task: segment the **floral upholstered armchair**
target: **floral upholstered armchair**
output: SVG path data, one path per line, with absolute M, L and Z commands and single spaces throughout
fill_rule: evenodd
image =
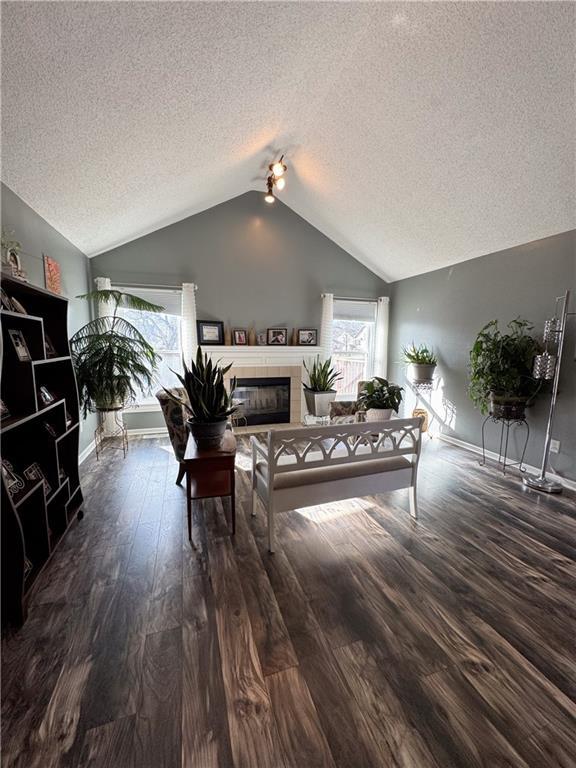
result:
M 356 400 L 351 401 L 333 401 L 330 405 L 330 409 L 329 416 L 331 424 L 342 424 L 362 422 L 366 420 L 364 412 L 358 405 Z M 357 391 L 360 392 L 366 382 L 364 381 L 359 381 Z
M 176 483 L 181 484 L 185 471 L 183 460 L 185 454 L 188 437 L 188 429 L 186 423 L 187 415 L 184 406 L 180 405 L 172 400 L 164 390 L 160 390 L 155 394 L 160 404 L 168 430 L 169 435 L 176 458 L 179 463 L 179 470 Z M 177 398 L 181 400 L 187 400 L 186 389 L 179 387 L 175 387 L 169 390 Z

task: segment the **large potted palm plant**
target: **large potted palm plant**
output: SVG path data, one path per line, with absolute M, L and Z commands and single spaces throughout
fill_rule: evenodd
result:
M 73 335 L 70 341 L 73 361 L 75 367 L 80 403 L 84 416 L 93 411 L 105 412 L 119 410 L 135 400 L 139 391 L 149 391 L 154 379 L 154 373 L 160 358 L 149 343 L 135 326 L 119 314 L 119 309 L 124 308 L 150 312 L 161 312 L 163 308 L 131 294 L 112 289 L 91 291 L 78 297 L 110 308 L 110 312 L 94 319 L 85 325 Z
M 305 399 L 308 410 L 314 417 L 325 417 L 329 415 L 330 409 L 330 403 L 334 401 L 337 393 L 334 387 L 335 383 L 343 376 L 333 369 L 330 358 L 323 362 L 319 361 L 321 357 L 317 356 L 310 369 L 304 360 L 303 365 L 308 375 L 309 379 L 308 383 L 303 382 Z
M 483 414 L 490 413 L 493 417 L 516 419 L 524 418 L 526 407 L 531 404 L 541 387 L 541 382 L 532 376 L 533 357 L 541 351 L 540 344 L 530 333 L 533 327 L 528 321 L 518 318 L 508 323 L 506 332 L 500 332 L 497 320 L 492 320 L 481 329 L 477 336 L 470 353 L 470 368 L 469 391 L 470 398 Z
M 169 389 L 164 388 L 167 394 L 172 400 L 181 404 L 190 415 L 188 426 L 195 441 L 200 448 L 216 447 L 220 444 L 226 428 L 228 417 L 236 411 L 232 398 L 236 383 L 235 377 L 231 379 L 229 393 L 225 387 L 224 377 L 233 364 L 223 367 L 214 362 L 198 346 L 196 360 L 192 360 L 190 369 L 183 358 L 183 367 L 184 375 L 175 372 L 187 394 L 187 400 L 178 399 Z

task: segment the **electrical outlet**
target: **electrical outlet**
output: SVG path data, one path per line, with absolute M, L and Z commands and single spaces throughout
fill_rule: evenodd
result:
M 560 442 L 561 441 L 552 439 L 550 443 L 550 452 L 553 453 L 558 454 L 560 451 Z

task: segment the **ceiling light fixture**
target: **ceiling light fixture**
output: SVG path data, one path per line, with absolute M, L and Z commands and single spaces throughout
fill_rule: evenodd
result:
M 264 198 L 265 202 L 271 204 L 275 202 L 275 197 L 273 193 L 273 186 L 274 182 L 273 181 L 272 176 L 269 176 L 267 180 L 267 193 Z
M 269 174 L 266 180 L 267 188 L 267 192 L 264 198 L 265 202 L 272 204 L 275 202 L 274 187 L 279 191 L 283 190 L 285 186 L 285 180 L 284 175 L 287 171 L 287 167 L 283 161 L 284 155 L 282 155 L 279 160 L 272 163 L 268 166 Z

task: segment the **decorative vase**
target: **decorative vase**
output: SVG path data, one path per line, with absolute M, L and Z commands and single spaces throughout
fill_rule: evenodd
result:
M 257 342 L 257 338 L 256 333 L 254 326 L 251 326 L 248 332 L 248 344 L 251 346 L 256 346 Z
M 329 416 L 330 410 L 330 404 L 336 399 L 336 390 L 322 391 L 313 391 L 308 389 L 304 389 L 305 400 L 309 413 L 316 417 L 325 417 Z
M 391 419 L 393 411 L 393 409 L 370 408 L 366 410 L 366 422 L 376 422 L 387 421 Z
M 412 382 L 417 383 L 432 382 L 436 365 L 434 364 L 412 363 L 409 367 L 409 377 Z
M 226 429 L 226 420 L 216 422 L 202 423 L 195 422 L 191 419 L 187 420 L 188 427 L 199 449 L 212 448 L 216 448 L 220 445 Z
M 294 328 L 292 332 L 291 340 L 290 344 L 293 346 L 297 346 L 298 344 L 298 332 L 296 328 Z
M 232 344 L 232 332 L 229 326 L 226 326 L 224 332 L 224 345 L 229 346 L 233 345 Z
M 489 413 L 494 418 L 514 420 L 523 420 L 525 417 L 525 410 L 527 406 L 528 398 L 524 397 L 500 395 L 490 391 L 489 400 Z

